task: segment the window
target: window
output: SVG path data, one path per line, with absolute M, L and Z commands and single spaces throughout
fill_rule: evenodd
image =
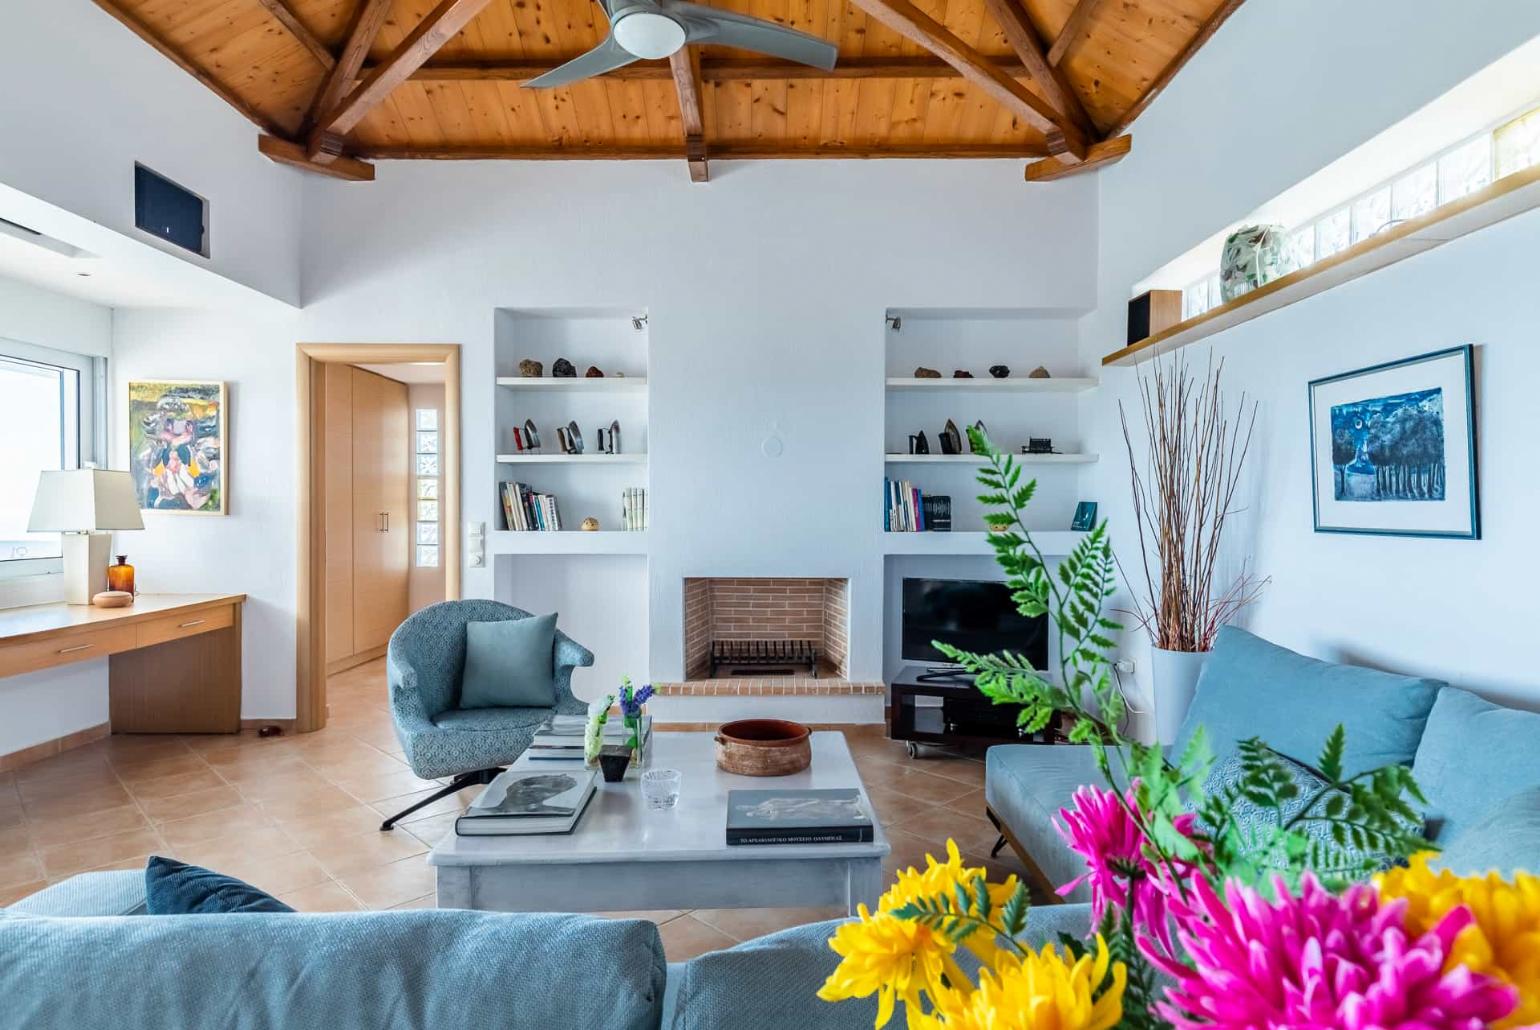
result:
M 1540 108 L 1490 130 L 1474 135 L 1298 226 L 1289 227 L 1287 268 L 1298 269 L 1321 261 L 1392 226 L 1427 213 L 1488 186 L 1496 179 L 1540 163 Z M 1211 274 L 1184 288 L 1183 318 L 1196 317 L 1224 302 Z
M 0 437 L 0 467 L 6 470 L 7 489 L 0 491 L 0 579 L 62 572 L 61 543 L 58 533 L 31 533 L 27 531 L 36 484 L 42 471 L 77 468 L 95 462 L 99 451 L 97 435 L 102 385 L 101 360 L 0 338 L 0 410 L 6 411 L 8 428 Z
M 430 408 L 415 409 L 414 446 L 416 477 L 415 561 L 416 567 L 429 568 L 440 566 L 440 500 L 439 433 L 438 410 Z

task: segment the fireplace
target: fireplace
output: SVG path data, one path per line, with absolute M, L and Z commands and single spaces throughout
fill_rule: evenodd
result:
M 688 578 L 684 580 L 684 663 L 687 679 L 783 678 L 789 681 L 848 677 L 849 584 L 847 579 L 817 578 L 730 578 Z

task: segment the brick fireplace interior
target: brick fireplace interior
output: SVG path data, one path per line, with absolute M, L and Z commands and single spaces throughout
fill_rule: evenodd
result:
M 684 583 L 684 655 L 687 680 L 740 677 L 783 677 L 789 680 L 806 680 L 814 678 L 805 658 L 807 644 L 817 652 L 817 679 L 848 679 L 849 580 L 822 578 L 685 578 Z M 755 656 L 752 661 L 735 661 L 732 655 L 746 651 Z M 713 644 L 718 659 L 713 670 Z

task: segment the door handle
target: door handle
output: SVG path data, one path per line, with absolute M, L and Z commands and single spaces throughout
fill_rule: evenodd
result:
M 64 648 L 57 651 L 57 655 L 64 655 L 83 651 L 94 647 L 94 644 L 88 643 Z
M 191 620 L 186 622 L 180 623 L 178 628 L 191 628 L 202 624 L 206 622 L 206 619 L 200 618 L 199 619 Z
M 381 512 L 383 521 L 383 531 L 387 533 L 389 532 L 389 511 Z

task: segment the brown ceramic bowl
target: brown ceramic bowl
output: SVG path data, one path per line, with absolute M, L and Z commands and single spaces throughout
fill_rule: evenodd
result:
M 810 730 L 807 726 L 791 721 L 771 719 L 749 719 L 730 722 L 720 726 L 716 736 L 716 765 L 725 771 L 735 774 L 753 776 L 776 776 L 792 774 L 808 768 L 811 762 Z

